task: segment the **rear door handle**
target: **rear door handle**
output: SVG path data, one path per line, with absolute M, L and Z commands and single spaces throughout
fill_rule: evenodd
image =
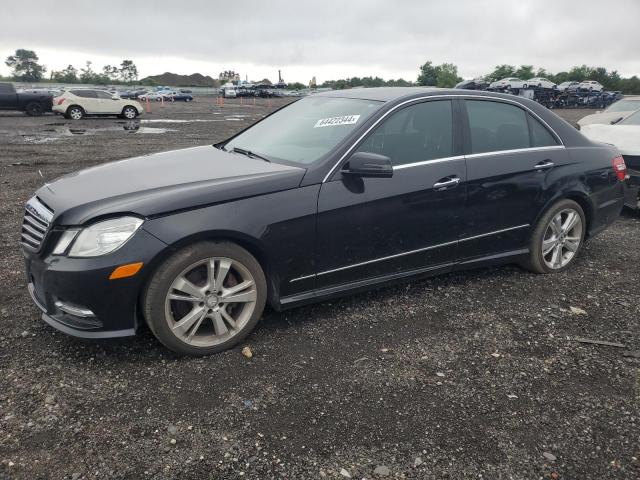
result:
M 554 167 L 555 166 L 554 162 L 553 162 L 549 160 L 545 160 L 536 164 L 533 168 L 537 170 L 542 170 Z
M 461 179 L 456 176 L 451 177 L 446 177 L 441 179 L 432 186 L 436 190 L 445 190 L 454 187 L 458 185 Z

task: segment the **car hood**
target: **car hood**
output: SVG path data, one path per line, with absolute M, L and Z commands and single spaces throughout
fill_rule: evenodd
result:
M 640 125 L 617 125 L 592 124 L 581 127 L 581 133 L 591 140 L 611 144 L 617 147 L 621 154 L 626 155 L 636 156 L 640 155 Z
M 583 125 L 596 124 L 611 124 L 611 122 L 620 119 L 624 119 L 634 112 L 632 111 L 623 111 L 619 112 L 603 112 L 585 116 L 577 122 L 581 129 Z
M 93 218 L 119 213 L 132 213 L 148 217 L 158 216 L 173 211 L 195 208 L 273 192 L 295 188 L 300 184 L 306 169 L 267 162 L 260 159 L 222 151 L 212 146 L 197 147 L 142 156 L 107 163 L 66 175 L 40 188 L 35 194 L 54 211 L 52 222 L 58 225 L 79 225 Z

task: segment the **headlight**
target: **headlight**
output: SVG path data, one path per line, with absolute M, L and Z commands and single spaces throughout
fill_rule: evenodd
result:
M 92 257 L 104 255 L 113 252 L 130 239 L 144 221 L 136 217 L 120 217 L 99 222 L 83 229 L 77 237 L 70 250 L 69 256 L 76 257 Z

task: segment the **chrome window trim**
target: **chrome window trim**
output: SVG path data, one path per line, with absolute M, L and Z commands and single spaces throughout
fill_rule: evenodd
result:
M 393 166 L 393 171 L 398 170 L 420 166 L 427 164 L 448 162 L 449 161 L 461 160 L 465 158 L 463 155 L 458 156 L 446 157 L 434 159 L 421 161 L 408 164 Z
M 498 234 L 523 228 L 527 228 L 531 224 L 524 224 L 518 226 L 510 227 L 486 233 L 464 238 L 459 240 L 444 243 L 430 246 L 383 257 L 341 267 L 317 273 L 316 275 L 312 274 L 301 277 L 295 278 L 288 282 L 291 283 L 298 281 L 332 273 L 361 266 L 400 257 L 455 244 L 456 243 L 463 242 Z
M 495 156 L 505 154 L 509 154 L 525 152 L 545 151 L 550 150 L 556 150 L 565 149 L 564 145 L 558 145 L 554 146 L 532 147 L 516 149 L 485 152 L 471 154 L 464 156 L 467 158 L 479 158 L 489 156 Z
M 334 165 L 323 179 L 321 183 L 326 183 L 329 178 L 340 164 L 367 135 L 382 121 L 390 114 L 402 107 L 408 104 L 430 99 L 469 99 L 485 101 L 497 101 L 512 104 L 522 108 L 543 124 L 561 144 L 551 148 L 565 148 L 562 138 L 551 128 L 547 122 L 526 106 L 519 102 L 499 97 L 468 95 L 454 95 L 448 94 L 446 95 L 433 95 L 425 96 L 409 99 L 395 106 L 386 112 L 369 127 L 349 148 Z M 498 150 L 493 152 L 484 152 L 481 154 L 471 154 L 467 156 L 496 154 L 501 152 L 508 153 L 513 151 Z M 532 147 L 521 150 L 526 151 L 531 151 L 535 149 L 546 148 L 550 147 Z M 431 162 L 439 159 L 432 159 Z M 453 157 L 447 157 L 448 160 Z

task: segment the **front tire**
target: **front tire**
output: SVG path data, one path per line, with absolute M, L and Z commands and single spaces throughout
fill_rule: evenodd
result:
M 586 231 L 586 218 L 583 210 L 579 204 L 572 200 L 565 199 L 556 203 L 543 214 L 532 234 L 529 247 L 530 253 L 529 259 L 523 266 L 533 272 L 541 274 L 556 273 L 566 270 L 573 264 L 582 246 Z
M 130 120 L 132 120 L 136 118 L 138 114 L 137 110 L 133 107 L 131 106 L 127 106 L 125 107 L 124 107 L 121 114 L 123 118 Z
M 153 275 L 145 292 L 143 304 L 145 317 L 151 330 L 162 344 L 177 353 L 196 356 L 208 355 L 228 349 L 245 339 L 258 323 L 266 304 L 267 290 L 265 275 L 258 261 L 246 250 L 235 244 L 227 242 L 203 242 L 189 246 L 176 253 L 164 262 Z

